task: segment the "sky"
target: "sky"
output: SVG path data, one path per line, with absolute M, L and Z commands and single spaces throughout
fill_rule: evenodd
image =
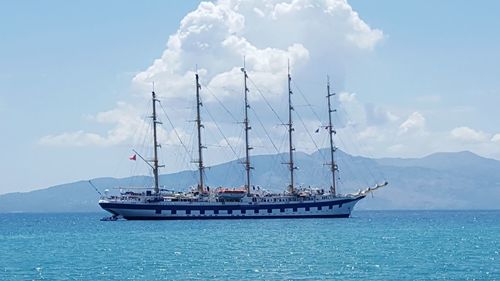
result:
M 285 152 L 284 129 L 280 124 L 286 122 L 286 86 L 287 62 L 290 66 L 295 112 L 297 150 L 309 153 L 327 145 L 325 132 L 314 133 L 326 120 L 326 75 L 330 76 L 337 112 L 334 118 L 337 130 L 336 145 L 349 153 L 371 157 L 421 157 L 435 152 L 469 150 L 483 156 L 500 160 L 500 111 L 500 82 L 498 78 L 500 61 L 499 1 L 345 1 L 341 0 L 323 1 L 226 1 L 210 2 L 188 1 L 88 1 L 73 2 L 55 1 L 1 1 L 0 6 L 0 143 L 2 150 L 0 193 L 27 191 L 78 180 L 105 176 L 122 177 L 145 172 L 127 160 L 133 149 L 148 151 L 150 95 L 153 85 L 161 100 L 160 113 L 167 113 L 173 126 L 163 114 L 160 136 L 166 173 L 192 168 L 194 137 L 194 72 L 200 74 L 207 166 L 242 157 L 242 75 L 243 56 L 249 76 L 253 154 Z

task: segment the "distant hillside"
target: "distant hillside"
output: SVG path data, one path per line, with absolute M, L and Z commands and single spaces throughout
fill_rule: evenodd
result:
M 357 209 L 498 209 L 500 197 L 500 161 L 484 158 L 470 152 L 438 153 L 421 158 L 407 159 L 394 158 L 372 159 L 347 154 L 339 151 L 337 161 L 340 167 L 340 175 L 339 188 L 341 193 L 349 193 L 385 180 L 389 181 L 390 185 L 374 194 L 374 198 L 368 198 L 360 202 Z M 0 195 L 0 212 L 91 212 L 101 210 L 97 204 L 99 196 L 86 181 L 80 181 L 29 192 Z M 253 184 L 274 191 L 283 191 L 288 183 L 288 172 L 286 166 L 281 164 L 286 158 L 285 154 L 278 155 L 263 155 L 251 157 L 254 168 L 252 178 Z M 327 151 L 318 151 L 312 154 L 296 153 L 298 184 L 320 187 L 328 187 L 330 178 L 328 170 L 324 165 L 327 161 Z M 212 187 L 221 186 L 241 186 L 244 181 L 244 173 L 239 160 L 211 167 L 206 171 L 207 184 Z M 117 187 L 151 185 L 151 177 L 140 176 L 120 179 L 110 178 L 93 179 L 94 184 L 102 191 L 107 189 L 117 193 Z M 181 190 L 196 185 L 196 171 L 184 171 L 179 173 L 167 174 L 160 177 L 161 184 L 173 189 Z
M 463 152 L 447 153 L 436 153 L 422 158 L 406 159 L 391 158 L 377 159 L 377 163 L 390 166 L 409 167 L 419 167 L 428 168 L 461 174 L 467 173 L 467 174 L 475 177 L 477 176 L 492 177 L 496 176 L 500 179 L 500 161 L 495 160 L 482 157 L 468 151 L 461 151 Z

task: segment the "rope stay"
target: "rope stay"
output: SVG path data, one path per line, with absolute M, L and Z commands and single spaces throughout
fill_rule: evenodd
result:
M 236 151 L 229 141 L 227 137 L 225 135 L 213 116 L 210 112 L 205 106 L 204 108 L 204 110 L 208 115 L 214 124 L 218 131 L 221 135 L 233 153 L 236 158 L 239 158 L 238 153 L 237 155 Z
M 282 158 L 281 152 L 280 151 L 272 139 L 269 133 L 265 127 L 262 121 L 258 116 L 254 109 L 252 108 L 250 108 L 253 113 L 254 113 L 255 119 L 256 119 L 263 130 L 266 136 L 269 140 L 273 147 L 275 151 L 280 158 Z M 283 162 L 285 160 L 283 159 L 279 159 Z
M 307 106 L 316 118 L 316 121 L 318 121 L 320 125 L 320 128 L 327 128 L 327 126 L 323 125 L 323 122 L 319 115 L 314 109 L 314 107 L 309 101 L 298 85 L 295 81 L 292 81 L 292 82 L 294 86 L 298 91 L 301 97 L 302 97 L 305 102 L 305 106 Z M 306 127 L 304 122 L 302 121 L 304 120 L 300 120 L 303 124 L 304 128 L 313 142 L 318 152 L 323 160 L 326 161 L 326 157 L 323 152 L 323 151 L 319 149 L 318 145 L 315 142 L 312 136 Z M 302 119 L 301 118 L 297 111 L 297 115 L 299 116 L 299 119 Z
M 286 161 L 283 157 L 280 150 L 275 143 L 272 138 L 261 119 L 259 117 L 257 113 L 253 108 L 254 107 L 250 107 L 250 108 L 264 132 L 264 133 L 270 142 L 278 156 L 279 156 L 281 162 L 286 162 Z M 262 91 L 252 79 L 250 76 L 247 76 L 248 79 L 255 88 L 261 97 L 280 123 L 282 125 L 286 125 L 274 108 L 265 96 L 263 92 Z M 269 89 L 268 92 L 270 92 Z
M 316 137 L 307 126 L 306 121 L 308 123 L 315 119 L 320 124 L 320 128 L 328 128 L 322 120 L 315 107 L 309 100 L 294 79 L 292 83 L 294 87 L 305 102 L 305 106 L 308 107 L 313 116 L 303 112 L 304 116 L 303 117 L 299 111 L 294 111 L 304 129 L 305 132 L 311 141 L 322 160 L 326 161 L 326 157 L 319 144 L 324 145 L 322 137 Z M 366 176 L 376 179 L 375 175 L 377 171 L 384 179 L 386 178 L 383 171 L 378 171 L 381 169 L 375 169 L 374 166 L 366 161 L 357 161 L 352 155 L 338 160 L 344 164 L 343 166 L 357 178 L 365 182 L 365 184 L 369 184 L 372 180 L 367 180 Z M 267 123 L 265 124 L 257 112 L 253 107 L 248 107 L 252 113 L 253 116 L 261 128 L 264 134 L 269 141 L 272 147 L 271 152 L 273 148 L 279 159 L 284 162 L 284 155 L 282 155 L 280 148 L 283 148 L 283 144 L 278 147 L 276 140 L 280 134 L 275 132 L 273 127 Z M 202 107 L 202 110 L 207 113 L 207 114 L 233 155 L 236 159 L 240 159 L 240 156 L 237 151 L 239 148 L 239 142 L 232 144 L 222 128 L 226 123 L 222 123 L 222 127 L 221 127 L 207 107 Z M 254 80 L 248 76 L 248 80 L 269 109 L 281 125 L 286 125 L 285 123 L 273 106 L 273 104 L 276 106 L 276 102 L 271 98 L 272 104 L 265 94 L 272 93 L 271 91 L 263 87 L 266 93 L 258 87 Z M 172 130 L 184 151 L 186 156 L 193 158 L 192 151 L 190 152 L 183 139 L 168 114 L 162 102 L 158 100 L 158 102 Z M 207 91 L 222 108 L 231 119 L 237 123 L 240 123 L 233 113 L 231 111 L 214 92 L 208 85 L 202 85 Z M 342 144 L 343 147 L 347 147 L 347 144 L 359 153 L 360 151 L 359 146 L 354 142 L 346 142 L 342 136 L 336 134 L 337 141 Z M 333 111 L 339 120 L 340 113 L 345 115 L 348 120 L 349 115 L 343 106 L 339 106 L 341 112 Z M 355 133 L 352 127 L 347 126 L 344 131 L 350 131 L 351 135 Z M 364 169 L 364 173 L 353 173 L 360 168 L 356 166 L 360 166 Z M 142 142 L 144 146 L 146 142 L 146 137 L 143 139 L 136 139 L 137 142 Z M 220 143 L 217 143 L 210 146 L 219 147 L 227 147 Z M 337 175 L 339 182 L 343 183 L 339 172 Z M 142 130 L 146 125 L 142 125 L 141 127 L 137 127 L 136 132 L 140 129 Z M 220 139 L 215 135 L 211 134 L 215 140 Z M 229 156 L 226 148 L 224 155 Z M 182 160 L 179 154 L 177 160 Z M 148 126 L 147 130 L 151 130 L 151 126 Z M 367 153 L 369 158 L 373 158 L 372 156 Z M 193 137 L 194 133 L 193 131 L 190 137 Z M 233 136 L 232 131 L 228 135 Z M 275 136 L 274 140 L 271 135 Z M 336 126 L 332 126 L 331 130 Z M 174 152 L 178 152 L 177 148 Z M 166 130 L 163 124 L 162 127 Z M 239 138 L 241 140 L 241 134 Z
M 297 110 L 296 114 L 304 129 L 311 140 L 316 149 L 322 157 L 323 158 L 324 158 L 324 156 L 317 144 L 307 127 L 301 116 Z M 326 159 L 322 159 L 325 160 L 327 160 Z
M 311 103 L 309 101 L 299 86 L 295 81 L 291 81 L 305 102 L 305 106 L 309 108 L 320 124 L 324 124 L 321 119 Z M 298 112 L 296 112 L 298 117 L 312 141 L 322 158 L 325 158 L 324 153 L 319 149 L 317 144 L 314 140 L 308 129 L 306 128 L 305 123 L 302 118 Z M 360 164 L 372 179 L 372 181 L 376 181 L 375 173 L 372 168 L 363 161 Z M 352 164 L 347 161 L 339 160 L 344 163 L 344 167 L 354 176 Z M 343 147 L 347 147 L 346 143 L 340 135 L 336 135 Z M 359 152 L 359 148 L 355 142 L 350 142 L 354 147 L 355 151 Z M 349 115 L 342 106 L 340 107 L 344 115 L 348 117 Z M 362 177 L 365 184 L 369 185 L 371 182 L 364 177 Z M 380 171 L 379 171 L 384 179 L 385 179 L 385 175 Z M 336 177 L 340 180 L 340 173 Z M 339 113 L 335 109 L 334 113 Z M 321 125 L 321 127 L 326 127 L 328 126 Z M 372 159 L 374 157 L 368 156 Z M 358 178 L 360 177 L 358 173 Z M 344 181 L 339 181 L 342 183 Z
M 365 164 L 367 163 L 361 162 L 364 167 L 368 172 L 372 178 L 372 180 L 376 182 L 375 172 L 370 168 L 371 167 Z M 361 155 L 361 150 L 359 146 L 356 142 L 351 142 L 356 154 Z M 348 120 L 349 118 L 349 114 L 345 109 L 344 107 L 340 107 L 340 111 L 341 110 L 343 115 L 347 117 Z M 378 174 L 385 180 L 387 179 L 385 175 L 382 171 L 378 169 Z M 367 151 L 367 152 L 364 153 L 371 159 L 375 159 L 376 158 Z M 346 147 L 344 142 L 342 141 L 342 137 L 339 134 L 338 138 L 343 142 L 344 147 Z
M 206 88 L 208 91 L 215 99 L 218 103 L 228 114 L 233 120 L 233 121 L 238 122 L 238 120 L 232 113 L 222 102 L 208 86 L 209 85 L 202 84 L 205 90 Z
M 176 129 L 168 114 L 167 114 L 165 109 L 162 104 L 160 100 L 159 102 L 160 106 L 167 119 L 167 120 L 171 126 L 174 133 L 179 141 L 181 145 L 184 149 L 186 153 L 192 157 L 192 155 L 190 155 L 190 153 Z
M 294 86 L 298 91 L 301 96 L 304 100 L 306 104 L 305 105 L 309 107 L 312 112 L 320 123 L 321 125 L 323 122 L 322 120 L 314 109 L 314 107 L 309 101 L 303 93 L 299 86 L 298 85 L 293 79 L 292 82 L 292 83 Z
M 280 122 L 280 124 L 285 124 L 285 122 L 281 119 L 279 115 L 272 106 L 260 89 L 253 80 L 249 77 L 248 78 L 252 84 L 257 90 L 257 91 L 263 99 L 264 100 L 266 104 L 274 114 L 276 117 Z

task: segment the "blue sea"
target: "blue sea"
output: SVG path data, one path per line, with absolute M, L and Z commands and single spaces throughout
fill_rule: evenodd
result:
M 104 222 L 98 221 L 105 213 L 78 214 L 0 214 L 0 280 L 369 280 L 500 280 L 500 211 L 355 211 L 349 219 L 228 220 L 198 221 L 126 221 Z

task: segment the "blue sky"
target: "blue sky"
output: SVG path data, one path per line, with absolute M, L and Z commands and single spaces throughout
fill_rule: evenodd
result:
M 370 25 L 380 28 L 388 35 L 387 39 L 369 60 L 363 60 L 357 69 L 358 73 L 350 76 L 357 88 L 370 84 L 370 91 L 379 93 L 374 95 L 377 99 L 371 101 L 398 106 L 414 106 L 417 96 L 440 96 L 440 103 L 422 105 L 422 110 L 436 110 L 431 114 L 440 121 L 430 124 L 437 129 L 444 129 L 455 123 L 486 131 L 498 131 L 499 127 L 493 120 L 499 120 L 497 105 L 500 101 L 500 89 L 497 77 L 500 54 L 497 50 L 500 45 L 500 34 L 496 29 L 500 21 L 496 15 L 500 8 L 500 4 L 495 1 L 480 1 L 475 3 L 465 1 L 350 1 L 351 4 Z M 470 107 L 475 111 L 458 114 L 452 117 L 446 114 L 440 114 L 440 110 L 446 111 L 455 107 Z M 382 69 L 382 73 L 372 74 Z
M 116 125 L 113 121 L 96 122 L 100 113 L 119 108 L 119 101 L 128 105 L 147 104 L 147 79 L 142 79 L 139 74 L 150 75 L 154 60 L 162 58 L 169 36 L 175 34 L 187 13 L 198 8 L 199 1 L 89 1 L 82 2 L 54 1 L 2 1 L 0 5 L 0 127 L 3 160 L 0 165 L 3 177 L 0 193 L 30 190 L 81 179 L 103 176 L 125 177 L 131 169 L 124 160 L 134 146 L 131 140 L 102 145 L 60 145 L 52 138 L 45 142 L 40 140 L 46 137 L 81 131 L 104 135 Z M 500 129 L 499 125 L 500 83 L 498 79 L 500 60 L 499 3 L 495 1 L 355 1 L 348 4 L 371 29 L 360 35 L 371 43 L 352 51 L 340 43 L 333 46 L 334 59 L 341 67 L 326 67 L 317 72 L 307 71 L 319 57 L 314 50 L 324 50 L 320 43 L 317 47 L 302 43 L 309 52 L 309 57 L 302 57 L 301 51 L 286 49 L 294 42 L 280 41 L 281 37 L 294 37 L 285 32 L 277 36 L 264 30 L 252 31 L 248 24 L 259 20 L 246 15 L 246 27 L 239 33 L 258 49 L 275 48 L 297 56 L 297 79 L 302 89 L 317 89 L 310 84 L 323 83 L 325 72 L 332 72 L 339 92 L 344 92 L 343 105 L 353 119 L 361 119 L 351 133 L 352 140 L 360 142 L 361 150 L 350 152 L 379 157 L 416 157 L 439 151 L 471 150 L 483 156 L 500 159 Z M 298 24 L 303 20 L 310 24 L 311 20 L 306 14 L 297 19 Z M 158 79 L 168 79 L 163 72 L 155 73 Z M 159 91 L 168 92 L 168 84 L 160 85 Z M 211 65 L 204 65 L 209 81 Z M 169 171 L 184 168 L 170 164 Z M 331 18 L 332 24 L 343 23 L 340 19 Z M 231 106 L 231 98 L 223 102 Z M 331 37 L 343 35 L 342 30 Z M 376 30 L 384 35 L 378 39 Z

